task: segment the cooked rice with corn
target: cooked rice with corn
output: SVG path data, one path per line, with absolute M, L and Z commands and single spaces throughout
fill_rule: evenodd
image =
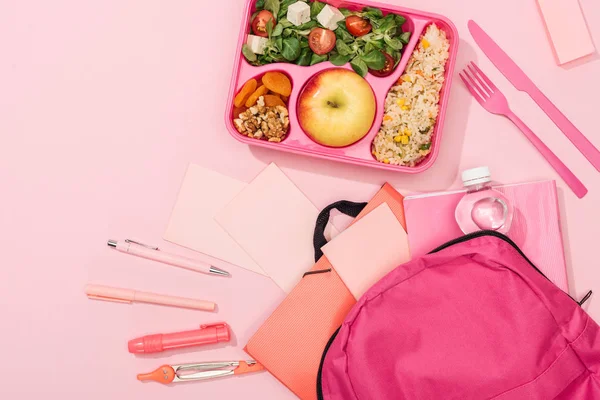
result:
M 436 24 L 430 24 L 410 58 L 404 73 L 399 80 L 397 85 L 391 88 L 387 96 L 385 104 L 385 111 L 381 128 L 374 140 L 372 152 L 378 161 L 388 164 L 408 166 L 415 166 L 430 153 L 433 132 L 439 110 L 439 94 L 444 82 L 445 66 L 449 56 L 449 42 L 444 31 L 440 30 Z

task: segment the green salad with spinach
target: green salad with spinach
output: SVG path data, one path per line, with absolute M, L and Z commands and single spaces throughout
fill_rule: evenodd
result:
M 410 40 L 410 32 L 403 32 L 402 27 L 407 20 L 402 16 L 390 13 L 386 15 L 378 8 L 366 7 L 359 11 L 353 11 L 343 8 L 338 9 L 344 15 L 344 20 L 338 22 L 334 30 L 328 29 L 320 24 L 317 17 L 327 4 L 319 1 L 293 0 L 257 0 L 255 13 L 251 16 L 251 29 L 253 34 L 264 37 L 267 41 L 260 54 L 255 54 L 246 43 L 241 51 L 249 63 L 256 66 L 279 62 L 286 62 L 308 67 L 328 60 L 337 67 L 350 63 L 355 72 L 364 77 L 369 72 L 377 76 L 387 76 L 393 72 L 400 60 L 403 48 Z M 297 26 L 287 19 L 288 7 L 299 1 L 305 1 L 310 7 L 310 21 Z

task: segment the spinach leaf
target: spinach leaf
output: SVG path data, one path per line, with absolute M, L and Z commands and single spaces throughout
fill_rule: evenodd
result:
M 405 32 L 400 35 L 399 40 L 403 42 L 404 44 L 408 44 L 409 40 L 410 40 L 411 34 L 410 32 Z
M 301 36 L 308 37 L 311 32 L 310 28 L 305 30 L 300 30 L 302 31 L 297 30 L 296 33 L 297 35 Z
M 264 9 L 265 9 L 269 11 L 275 16 L 277 16 L 279 12 L 280 8 L 280 0 L 264 0 Z
M 293 26 L 293 24 L 286 18 L 282 18 L 278 20 L 277 26 L 281 26 L 280 25 L 284 28 L 287 28 Z
M 386 36 L 385 35 L 384 40 L 387 45 L 395 50 L 400 50 L 403 48 L 403 44 L 399 39 Z
M 313 20 L 311 20 L 301 25 L 296 27 L 295 29 L 300 31 L 305 30 L 311 29 L 317 26 L 318 25 L 317 21 Z
M 281 36 L 274 39 L 274 45 L 275 49 L 279 52 L 281 52 L 283 48 L 283 39 Z
M 429 144 L 425 144 L 420 146 L 420 150 L 429 150 L 431 146 L 431 143 L 427 143 Z
M 383 38 L 379 38 L 379 39 L 373 39 L 367 40 L 367 43 L 371 44 L 372 47 L 378 49 L 383 49 L 385 45 L 385 42 Z M 365 51 L 365 53 L 368 53 L 368 51 Z M 375 36 L 373 36 L 373 38 L 377 37 Z
M 312 56 L 313 54 L 310 48 L 304 48 L 301 53 L 299 57 L 296 61 L 296 64 L 302 66 L 309 66 L 311 61 Z
M 270 19 L 266 24 L 265 28 L 269 38 L 271 38 L 273 30 L 274 25 L 273 20 L 274 19 Z
M 335 31 L 336 36 L 337 38 L 342 40 L 347 43 L 349 43 L 355 40 L 355 39 L 348 31 L 345 25 L 345 23 L 343 26 L 339 24 L 338 23 L 338 27 Z
M 367 53 L 368 53 L 374 50 L 376 50 L 375 49 L 374 45 L 370 42 L 369 42 L 365 45 L 364 52 Z
M 283 32 L 282 33 L 283 37 L 287 37 L 291 36 L 294 32 L 295 31 L 291 28 L 284 28 Z
M 309 46 L 308 38 L 304 37 L 300 39 L 300 46 L 302 49 L 310 47 Z
M 347 17 L 349 16 L 354 14 L 349 10 L 346 8 L 339 8 L 339 11 L 345 16 L 343 17 Z
M 257 57 L 256 55 L 250 48 L 247 44 L 244 44 L 242 48 L 242 53 L 247 60 L 252 63 L 257 61 Z
M 316 18 L 316 17 L 322 10 L 325 6 L 326 4 L 319 1 L 315 1 L 310 4 L 311 11 L 311 18 Z
M 329 56 L 325 55 L 318 55 L 314 53 L 312 53 L 310 64 L 311 66 L 322 62 L 327 60 Z
M 353 50 L 342 40 L 338 39 L 336 42 L 336 49 L 339 54 L 343 56 L 349 55 L 353 53 Z
M 397 14 L 395 16 L 396 23 L 398 26 L 402 26 L 406 21 L 406 18 L 401 15 Z
M 329 60 L 333 65 L 338 66 L 342 66 L 349 62 L 351 58 L 351 55 L 348 55 L 344 56 L 340 54 L 332 52 L 330 55 Z
M 293 37 L 284 38 L 283 41 L 281 53 L 284 58 L 289 61 L 293 61 L 297 59 L 300 55 L 301 51 L 300 46 L 300 42 L 297 38 Z
M 382 19 L 378 20 L 376 24 L 377 26 L 374 25 L 373 31 L 376 33 L 389 34 L 394 34 L 397 27 L 394 14 L 389 14 Z
M 368 70 L 368 68 L 366 64 L 359 56 L 356 57 L 350 61 L 350 63 L 354 71 L 362 77 L 366 77 Z
M 395 61 L 395 64 L 396 66 L 400 59 L 400 51 L 398 51 L 388 46 L 386 46 L 384 50 L 384 51 L 392 57 Z
M 384 68 L 386 59 L 384 55 L 380 50 L 374 50 L 361 56 L 362 61 L 371 69 L 375 70 L 379 70 Z
M 255 4 L 256 11 L 262 11 L 260 10 L 264 9 L 265 0 L 257 0 Z
M 273 58 L 269 55 L 260 55 L 256 64 L 261 65 L 267 64 L 273 62 Z
M 281 36 L 283 32 L 284 28 L 284 26 L 280 23 L 279 25 L 278 23 L 272 31 L 271 36 L 274 37 Z M 271 22 L 271 21 L 272 20 L 268 21 Z
M 364 18 L 373 19 L 378 19 L 383 18 L 383 13 L 380 9 L 372 7 L 364 7 L 362 13 L 361 13 Z

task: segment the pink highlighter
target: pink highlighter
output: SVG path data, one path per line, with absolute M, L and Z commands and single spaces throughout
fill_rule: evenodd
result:
M 229 326 L 225 323 L 213 323 L 213 324 L 200 325 L 200 329 L 193 330 L 174 333 L 149 335 L 130 340 L 128 343 L 128 349 L 130 353 L 137 354 L 145 354 L 161 352 L 165 350 L 184 348 L 203 345 L 213 344 L 220 342 L 229 342 L 230 338 L 230 333 Z

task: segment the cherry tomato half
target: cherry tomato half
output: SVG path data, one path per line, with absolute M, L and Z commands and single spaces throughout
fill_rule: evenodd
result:
M 263 37 L 269 37 L 266 29 L 266 25 L 269 20 L 273 20 L 273 27 L 275 27 L 276 22 L 273 15 L 270 11 L 266 10 L 261 10 L 255 17 L 252 22 L 252 30 L 255 35 Z
M 314 28 L 310 33 L 308 39 L 310 48 L 315 54 L 319 55 L 323 55 L 328 53 L 335 47 L 336 41 L 336 36 L 334 32 L 328 29 L 318 28 Z
M 369 72 L 373 75 L 377 77 L 385 77 L 391 75 L 394 70 L 395 62 L 394 58 L 385 52 L 382 52 L 384 55 L 386 59 L 385 64 L 383 68 L 379 70 L 373 70 L 369 69 Z
M 369 21 L 358 16 L 353 15 L 346 18 L 346 26 L 349 32 L 353 35 L 357 37 L 365 35 L 371 31 L 372 27 Z

